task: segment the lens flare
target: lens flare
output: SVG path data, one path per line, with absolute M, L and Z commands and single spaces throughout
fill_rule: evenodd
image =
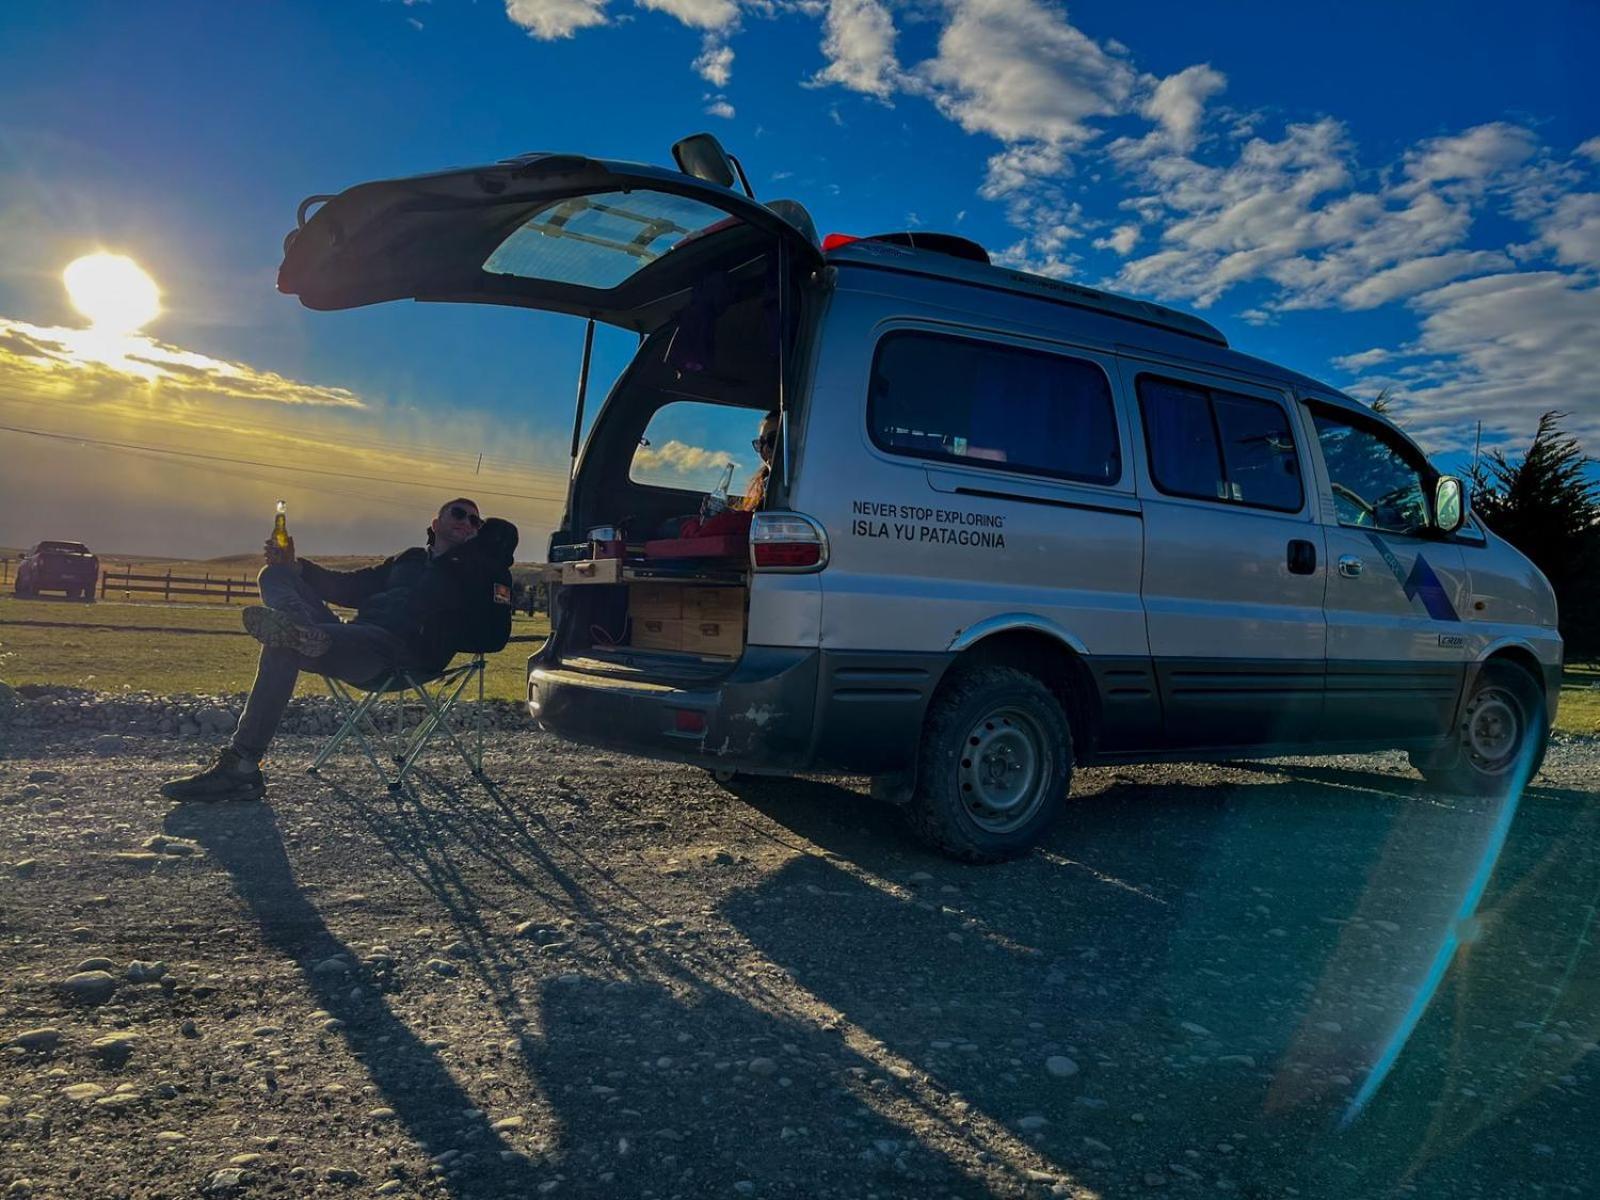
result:
M 136 263 L 126 256 L 101 252 L 81 257 L 64 268 L 63 281 L 73 306 L 88 320 L 95 331 L 113 334 L 130 334 L 161 314 L 160 291 L 154 280 Z

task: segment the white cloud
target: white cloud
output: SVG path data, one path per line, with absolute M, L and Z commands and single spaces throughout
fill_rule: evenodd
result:
M 1555 272 L 1502 273 L 1453 283 L 1416 297 L 1410 304 L 1422 317 L 1418 338 L 1402 352 L 1418 359 L 1387 377 L 1368 377 L 1369 385 L 1392 387 L 1404 422 L 1433 450 L 1469 447 L 1479 418 L 1494 433 L 1525 437 L 1541 412 L 1556 409 L 1571 413 L 1567 428 L 1591 445 L 1600 442 L 1600 405 L 1595 405 L 1594 363 L 1600 359 L 1600 290 L 1591 280 Z
M 1556 261 L 1565 265 L 1600 266 L 1600 193 L 1568 194 L 1556 200 L 1552 209 L 1537 225 L 1542 243 L 1553 251 Z
M 609 23 L 605 12 L 606 0 L 505 0 L 507 15 L 516 24 L 527 30 L 531 35 L 542 40 L 551 40 L 570 37 L 579 29 L 603 25 Z
M 732 0 L 635 0 L 640 7 L 666 13 L 689 27 L 707 30 L 724 30 L 736 24 L 739 18 L 739 6 Z
M 1536 150 L 1537 140 L 1530 130 L 1500 122 L 1473 127 L 1459 134 L 1429 139 L 1420 143 L 1405 155 L 1404 173 L 1408 181 L 1400 190 L 1404 193 L 1446 183 L 1459 182 L 1472 186 L 1481 186 L 1528 160 Z
M 986 199 L 1000 199 L 1022 191 L 1042 178 L 1061 178 L 1071 173 L 1069 152 L 1064 145 L 1029 141 L 1013 145 L 992 156 L 988 161 L 985 181 L 979 192 Z
M 1158 250 L 1125 263 L 1114 282 L 1120 288 L 1208 306 L 1237 284 L 1265 280 L 1275 291 L 1261 307 L 1268 312 L 1319 308 L 1368 309 L 1410 296 L 1462 276 L 1508 269 L 1512 263 L 1502 251 L 1463 249 L 1476 213 L 1492 186 L 1508 197 L 1527 180 L 1515 173 L 1532 153 L 1531 134 L 1506 125 L 1482 126 L 1456 137 L 1429 139 L 1404 156 L 1401 183 L 1367 192 L 1354 186 L 1361 175 L 1350 138 L 1342 123 L 1326 118 L 1313 124 L 1289 126 L 1281 140 L 1254 138 L 1243 145 L 1233 163 L 1214 167 L 1182 154 L 1145 155 L 1143 146 L 1119 141 L 1110 152 L 1147 191 L 1133 207 L 1145 222 L 1161 227 Z
M 1579 156 L 1600 162 L 1600 135 L 1589 139 L 1577 146 L 1574 153 Z
M 633 459 L 633 469 L 636 474 L 655 474 L 668 473 L 681 476 L 711 470 L 723 470 L 728 463 L 738 464 L 740 460 L 738 456 L 727 451 L 707 449 L 672 439 L 658 447 L 640 447 Z
M 1163 127 L 1173 147 L 1181 151 L 1188 151 L 1195 145 L 1206 101 L 1226 86 L 1226 77 L 1207 64 L 1198 64 L 1162 80 L 1141 107 L 1142 114 Z
M 704 111 L 709 115 L 725 119 L 732 119 L 737 115 L 734 107 L 725 97 L 716 96 L 708 98 L 709 102 Z
M 825 20 L 826 33 L 822 49 L 829 63 L 811 80 L 815 85 L 837 84 L 887 102 L 896 88 L 900 70 L 895 53 L 896 31 L 889 11 L 876 0 L 830 0 Z
M 1374 348 L 1365 351 L 1334 358 L 1333 365 L 1341 371 L 1356 373 L 1390 360 L 1395 356 L 1393 351 L 1383 348 Z
M 1089 119 L 1125 111 L 1138 78 L 1131 67 L 1070 24 L 1061 13 L 1032 0 L 952 0 L 950 20 L 939 37 L 937 56 L 916 70 L 938 108 L 968 132 L 988 133 L 1006 142 L 1032 141 L 1081 145 L 1097 135 Z
M 722 88 L 726 87 L 731 78 L 732 65 L 735 57 L 734 52 L 730 47 L 717 41 L 714 35 L 708 34 L 703 44 L 701 52 L 693 62 L 693 69 L 705 80 L 717 87 Z
M 1513 264 L 1504 254 L 1492 251 L 1453 251 L 1445 254 L 1414 259 L 1378 272 L 1347 288 L 1339 299 L 1341 307 L 1354 310 L 1369 309 L 1399 298 L 1415 294 L 1466 275 L 1509 269 Z
M 1110 236 L 1097 239 L 1093 242 L 1094 247 L 1100 249 L 1110 249 L 1123 256 L 1128 255 L 1139 241 L 1141 234 L 1140 226 L 1133 224 L 1126 224 L 1117 227 Z

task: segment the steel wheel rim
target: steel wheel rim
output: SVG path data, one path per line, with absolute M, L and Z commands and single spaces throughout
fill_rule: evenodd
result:
M 1520 705 L 1509 691 L 1498 687 L 1487 687 L 1476 693 L 1469 704 L 1464 723 L 1465 749 L 1475 768 L 1488 773 L 1498 773 L 1508 768 L 1514 760 L 1522 738 L 1523 722 Z
M 1047 742 L 1038 723 L 1029 714 L 1012 707 L 1000 707 L 988 713 L 973 725 L 963 742 L 957 768 L 957 787 L 963 809 L 976 826 L 990 834 L 1006 834 L 1026 824 L 1042 806 L 1046 782 L 1051 775 L 1052 761 Z

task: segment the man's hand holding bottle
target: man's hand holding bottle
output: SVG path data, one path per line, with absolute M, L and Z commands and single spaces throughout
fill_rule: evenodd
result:
M 267 565 L 288 565 L 294 567 L 298 572 L 298 566 L 292 537 L 287 539 L 287 545 L 280 546 L 275 539 L 269 537 L 264 544 L 264 557 Z

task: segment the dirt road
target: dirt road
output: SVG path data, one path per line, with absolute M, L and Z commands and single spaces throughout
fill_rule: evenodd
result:
M 907 1197 L 949 1196 L 1546 1196 L 1594 1194 L 1600 989 L 1591 924 L 1600 887 L 1600 742 L 1566 740 L 1523 801 L 1476 919 L 1458 924 L 1457 910 L 1505 813 L 1497 804 L 1425 796 L 1397 757 L 1080 772 L 1074 809 L 1042 853 L 1000 868 L 964 868 L 929 856 L 904 836 L 894 812 L 834 780 L 762 781 L 731 797 L 700 772 L 573 748 L 529 732 L 492 735 L 487 789 L 437 757 L 412 796 L 391 797 L 349 761 L 321 782 L 298 773 L 312 740 L 281 738 L 268 804 L 175 808 L 154 791 L 198 746 L 146 735 L 94 755 L 82 733 L 0 729 L 0 1047 L 0 1196 Z M 1351 1106 L 1388 1058 L 1369 1104 Z M 1430 1004 L 1429 971 L 1452 962 Z

